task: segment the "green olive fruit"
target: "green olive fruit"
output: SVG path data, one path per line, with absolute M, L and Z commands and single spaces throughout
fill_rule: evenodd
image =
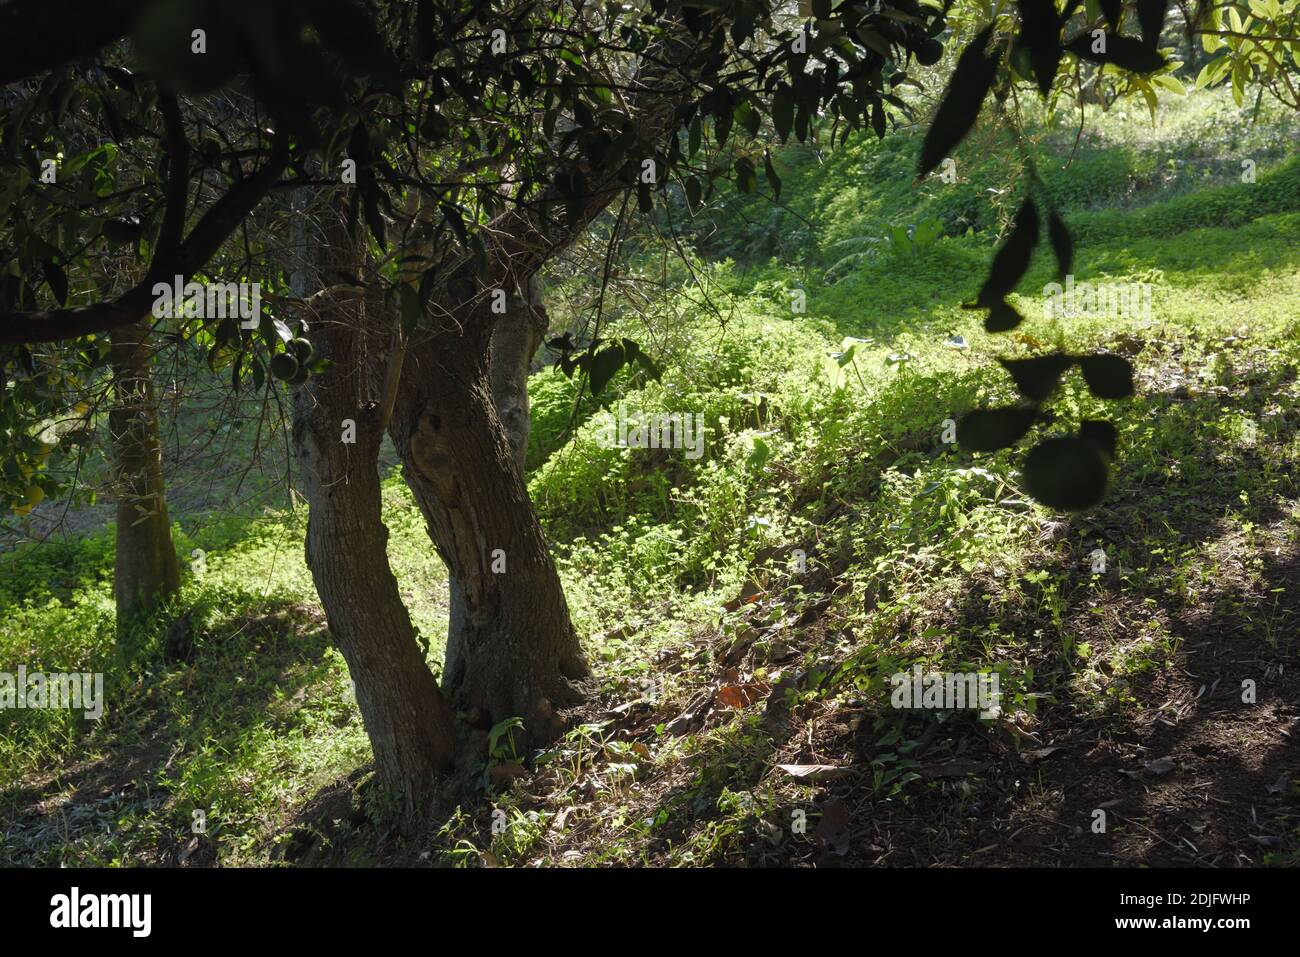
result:
M 293 378 L 299 371 L 299 362 L 293 355 L 286 352 L 274 355 L 270 361 L 270 370 L 273 376 L 278 379 L 287 381 Z

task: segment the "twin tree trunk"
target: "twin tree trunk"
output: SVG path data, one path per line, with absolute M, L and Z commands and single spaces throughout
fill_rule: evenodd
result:
M 544 262 L 570 242 L 626 186 L 615 171 L 601 171 L 577 216 L 559 232 L 533 210 L 507 212 L 490 233 L 499 238 L 484 276 L 450 275 L 402 354 L 399 378 L 367 363 L 366 357 L 392 354 L 399 324 L 389 308 L 335 300 L 312 327 L 312 343 L 335 364 L 300 389 L 295 398 L 295 438 L 310 508 L 307 557 L 335 639 L 349 664 L 381 779 L 397 797 L 407 825 L 416 823 L 429 803 L 429 785 L 456 758 L 459 740 L 481 749 L 482 735 L 455 735 L 452 706 L 479 730 L 512 718 L 522 718 L 525 733 L 513 740 L 517 752 L 545 742 L 563 730 L 557 711 L 581 697 L 572 682 L 588 674 L 557 571 L 523 481 L 523 458 L 527 443 L 527 368 L 543 332 L 532 279 Z M 387 562 L 376 463 L 385 423 L 404 464 L 404 473 L 451 579 L 452 608 L 442 690 L 427 669 Z M 673 133 L 675 104 L 691 87 L 673 64 L 690 56 L 693 42 L 686 34 L 665 38 L 658 55 L 647 58 L 641 131 L 651 142 Z M 364 243 L 339 215 L 329 217 L 326 276 L 365 276 Z M 504 317 L 491 314 L 494 287 L 524 294 L 513 298 Z M 356 420 L 356 444 L 340 442 L 343 418 Z M 364 336 L 380 334 L 380 348 L 365 348 Z
M 163 481 L 158 415 L 151 374 L 150 351 L 143 323 L 116 328 L 111 334 L 110 354 L 115 400 L 109 419 L 115 465 L 114 485 L 117 504 L 117 515 L 114 587 L 119 635 L 124 635 L 131 624 L 180 588 L 179 566 L 172 537 Z
M 408 830 L 421 824 L 438 776 L 456 762 L 458 741 L 482 742 L 482 735 L 456 735 L 451 703 L 481 729 L 511 717 L 522 717 L 526 729 L 514 742 L 517 750 L 548 739 L 562 730 L 556 709 L 577 699 L 569 680 L 587 674 L 558 577 L 524 485 L 521 464 L 527 437 L 526 373 L 544 328 L 521 298 L 509 303 L 515 311 L 493 336 L 490 322 L 420 332 L 408 345 L 389 428 L 403 459 L 406 475 L 461 600 L 461 614 L 449 641 L 444 694 L 428 668 L 388 562 L 377 463 L 383 432 L 385 369 L 372 359 L 391 354 L 398 319 L 374 297 L 345 293 L 324 300 L 308 329 L 316 354 L 333 362 L 325 372 L 311 377 L 295 394 L 294 441 L 309 509 L 306 556 L 335 641 L 348 663 L 381 782 L 395 802 L 393 810 Z M 364 275 L 364 243 L 337 207 L 329 215 L 317 270 L 324 275 Z M 508 436 L 497 407 L 511 425 Z
M 508 311 L 494 326 L 491 343 L 489 378 L 494 407 L 509 444 L 516 469 L 523 475 L 531 424 L 527 383 L 531 362 L 545 335 L 549 324 L 542 302 L 538 283 L 535 277 L 524 284 L 523 295 L 510 297 Z M 454 574 L 449 576 L 450 607 L 448 636 L 443 671 L 451 677 L 450 686 L 462 680 L 472 646 L 471 617 L 462 580 Z M 575 675 L 584 670 L 577 666 Z

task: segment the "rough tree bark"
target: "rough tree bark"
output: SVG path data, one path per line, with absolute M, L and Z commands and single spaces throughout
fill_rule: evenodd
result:
M 522 717 L 525 728 L 520 747 L 552 738 L 562 727 L 555 710 L 579 699 L 571 682 L 588 674 L 555 567 L 526 490 L 516 453 L 499 416 L 491 382 L 492 324 L 483 313 L 491 309 L 486 296 L 455 315 L 434 316 L 430 329 L 419 330 L 410 342 L 389 430 L 405 465 L 405 475 L 463 603 L 444 669 L 444 691 L 475 727 L 486 727 L 511 717 Z M 506 369 L 505 351 L 525 352 L 531 333 L 516 345 L 503 335 L 498 352 Z
M 380 404 L 372 399 L 372 383 L 364 359 L 363 337 L 391 336 L 393 330 L 379 317 L 367 316 L 364 303 L 355 296 L 325 298 L 307 335 L 318 354 L 334 362 L 324 373 L 312 376 L 295 394 L 293 432 L 303 489 L 310 507 L 305 553 L 334 639 L 347 662 L 382 784 L 391 798 L 396 817 L 408 832 L 418 827 L 426 815 L 437 776 L 452 766 L 455 747 L 452 715 L 421 650 L 386 555 L 388 531 L 382 520 L 378 455 L 383 436 Z M 320 266 L 322 275 L 359 274 L 362 243 L 337 210 L 328 219 Z M 344 433 L 350 419 L 355 433 Z
M 115 463 L 114 476 L 117 512 L 114 588 L 119 635 L 125 632 L 128 625 L 180 588 L 179 566 L 172 537 L 163 479 L 157 407 L 151 374 L 151 350 L 146 341 L 148 332 L 142 322 L 112 330 L 110 354 L 115 402 L 109 417 Z
M 453 608 L 443 686 L 453 704 L 466 712 L 474 726 L 486 727 L 513 716 L 524 719 L 526 746 L 549 740 L 563 728 L 555 709 L 580 698 L 571 681 L 588 674 L 557 572 L 524 484 L 520 454 L 519 390 L 526 390 L 526 368 L 521 375 L 516 357 L 524 351 L 523 330 L 491 312 L 493 290 L 529 289 L 533 276 L 546 261 L 571 243 L 610 202 L 629 188 L 621 169 L 587 170 L 588 193 L 582 207 L 560 227 L 542 212 L 564 202 L 558 187 L 550 188 L 537 203 L 506 212 L 487 229 L 488 265 L 480 276 L 465 264 L 460 275 L 449 275 L 432 305 L 429 326 L 418 331 L 409 344 L 389 431 L 405 464 L 405 475 L 452 580 Z M 675 129 L 675 109 L 693 83 L 676 65 L 693 62 L 695 43 L 685 31 L 673 31 L 656 42 L 628 99 L 638 116 L 639 131 L 646 142 L 660 142 Z M 494 327 L 505 328 L 500 346 L 493 349 Z M 506 427 L 514 423 L 514 442 Z
M 529 440 L 531 422 L 527 384 L 531 363 L 548 329 L 549 320 L 543 305 L 539 285 L 535 275 L 527 284 L 522 296 L 511 297 L 507 313 L 493 328 L 490 350 L 490 382 L 494 406 L 507 438 L 516 466 L 523 476 Z M 460 674 L 464 665 L 462 659 L 466 646 L 468 615 L 464 589 L 458 577 L 451 575 L 449 579 L 450 612 L 448 636 L 444 660 L 444 671 L 450 674 Z

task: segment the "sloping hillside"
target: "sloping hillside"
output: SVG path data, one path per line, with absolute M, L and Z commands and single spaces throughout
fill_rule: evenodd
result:
M 724 196 L 692 227 L 698 260 L 667 265 L 652 309 L 615 309 L 610 332 L 644 342 L 664 371 L 658 383 L 621 372 L 610 409 L 702 416 L 703 451 L 604 447 L 598 410 L 575 407 L 575 385 L 552 368 L 535 375 L 531 492 L 550 535 L 595 674 L 562 742 L 543 756 L 513 754 L 508 728 L 492 738 L 479 801 L 446 807 L 445 826 L 419 847 L 398 847 L 372 831 L 366 815 L 367 746 L 341 657 L 331 647 L 301 554 L 302 510 L 179 522 L 182 554 L 203 550 L 177 607 L 192 608 L 193 659 L 126 673 L 112 665 L 111 536 L 4 555 L 0 657 L 107 671 L 133 694 L 133 709 L 89 727 L 44 712 L 12 714 L 0 750 L 0 816 L 16 822 L 0 843 L 0 863 L 303 863 L 1010 864 L 1296 864 L 1300 850 L 1300 671 L 1295 633 L 1300 601 L 1299 473 L 1300 160 L 1286 158 L 1295 124 L 1274 116 L 1254 125 L 1223 96 L 1199 95 L 1163 114 L 1094 116 L 1084 137 L 1066 124 L 1034 134 L 1037 163 L 1076 234 L 1079 281 L 1151 285 L 1150 314 L 1053 320 L 1042 316 L 1042 292 L 1055 268 L 1041 253 L 1019 289 L 1026 322 L 1015 334 L 989 335 L 962 302 L 974 295 L 1019 189 L 1004 138 L 980 132 L 956 156 L 957 182 L 912 183 L 918 137 L 863 138 L 827 155 L 793 147 L 778 156 L 786 209 L 752 197 Z M 1020 485 L 1021 450 L 975 455 L 944 439 L 951 419 L 1015 393 L 995 358 L 1059 348 L 1104 348 L 1134 360 L 1138 397 L 1103 403 L 1071 372 L 1055 408 L 1064 421 L 1105 414 L 1120 428 L 1116 469 L 1104 506 L 1077 516 L 1054 515 L 1030 501 Z M 436 663 L 445 629 L 446 586 L 399 476 L 385 485 L 393 565 Z M 891 675 L 921 671 L 998 675 L 1002 714 L 891 707 Z M 138 640 L 160 651 L 166 617 Z M 200 837 L 190 827 L 196 809 L 211 823 Z M 1255 182 L 1242 182 L 1242 158 L 1257 165 Z M 648 256 L 625 267 L 652 273 Z

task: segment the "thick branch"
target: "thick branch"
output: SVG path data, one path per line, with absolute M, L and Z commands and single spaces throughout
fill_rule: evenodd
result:
M 87 306 L 0 315 L 0 344 L 11 344 L 58 341 L 105 331 L 142 319 L 149 311 L 154 298 L 151 290 L 156 282 L 169 281 L 178 274 L 186 281 L 210 260 L 239 225 L 277 181 L 289 163 L 288 137 L 278 132 L 269 159 L 257 173 L 241 181 L 211 206 L 174 253 L 161 250 L 143 281 L 116 299 Z
M 488 274 L 479 277 L 483 289 L 519 285 L 546 262 L 573 242 L 614 198 L 628 189 L 617 169 L 584 168 L 589 186 L 582 210 L 563 224 L 547 222 L 546 211 L 562 205 L 566 199 L 554 183 L 534 202 L 505 212 L 483 228 L 490 259 Z M 684 28 L 669 29 L 643 56 L 638 74 L 629 88 L 636 90 L 625 101 L 637 118 L 638 138 L 646 143 L 661 143 L 676 130 L 677 108 L 689 98 L 702 68 L 697 43 Z M 489 310 L 479 309 L 462 319 L 490 323 L 495 319 Z M 468 263 L 468 255 L 447 268 L 447 275 L 454 275 Z M 719 29 L 725 29 L 726 18 L 719 18 Z

